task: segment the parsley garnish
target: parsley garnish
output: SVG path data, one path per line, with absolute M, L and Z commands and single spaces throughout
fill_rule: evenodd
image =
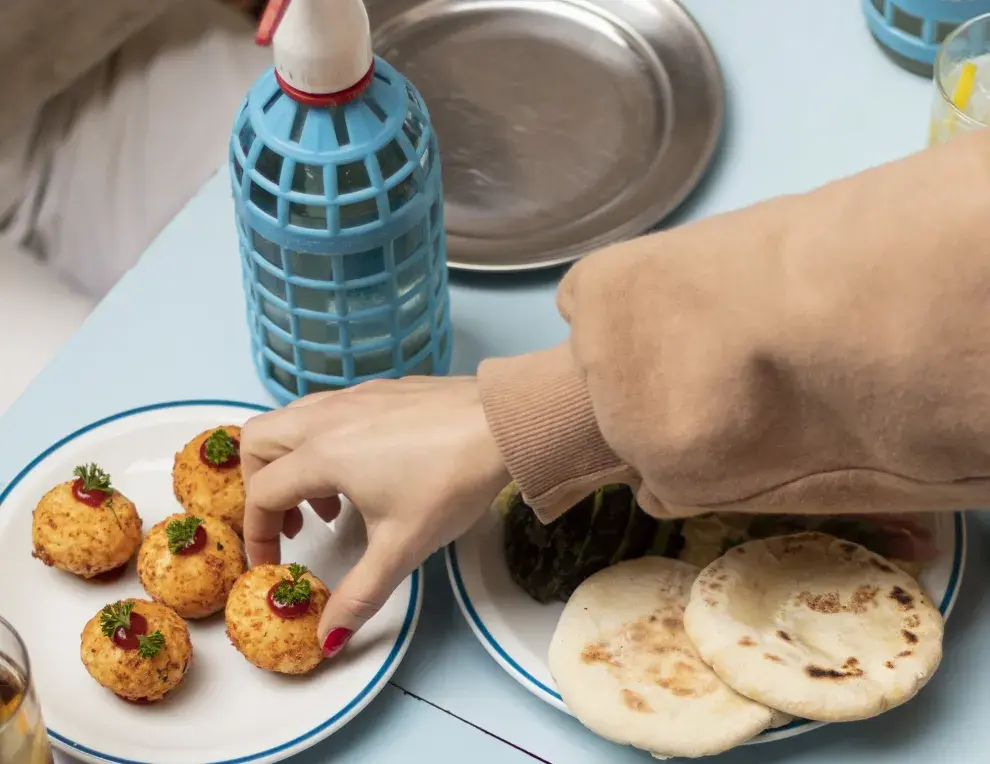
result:
M 116 490 L 112 487 L 109 474 L 96 465 L 92 464 L 81 465 L 76 467 L 73 472 L 74 476 L 82 480 L 82 490 L 87 493 L 98 491 L 110 495 Z
M 130 629 L 130 615 L 134 606 L 134 602 L 118 602 L 113 604 L 105 606 L 102 610 L 100 619 L 101 629 L 105 636 L 112 638 L 115 632 L 119 628 Z
M 301 577 L 309 571 L 307 567 L 293 563 L 289 565 L 289 572 L 291 580 L 283 579 L 277 586 L 272 595 L 272 599 L 278 604 L 284 606 L 296 605 L 307 601 L 311 595 L 311 585 L 309 581 Z
M 154 658 L 165 646 L 165 640 L 164 636 L 160 630 L 157 630 L 148 636 L 140 635 L 138 637 L 139 646 L 138 651 L 139 656 L 146 658 Z
M 168 546 L 169 550 L 172 554 L 176 554 L 192 544 L 194 539 L 197 528 L 204 522 L 201 518 L 193 516 L 189 516 L 180 520 L 174 520 L 168 523 L 165 530 L 168 541 Z
M 221 428 L 216 430 L 206 439 L 204 452 L 208 461 L 215 465 L 221 465 L 238 455 L 238 448 L 232 436 L 225 429 Z
M 135 604 L 130 601 L 118 601 L 103 608 L 100 615 L 101 630 L 104 635 L 112 639 L 116 631 L 120 628 L 131 630 L 131 614 Z M 138 654 L 144 658 L 154 658 L 165 646 L 165 638 L 159 629 L 149 635 L 137 635 L 138 643 Z

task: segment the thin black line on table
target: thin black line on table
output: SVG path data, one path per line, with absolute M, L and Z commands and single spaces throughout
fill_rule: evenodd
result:
M 465 724 L 537 761 L 543 764 L 553 764 L 547 760 L 496 734 L 430 701 L 407 690 L 394 682 L 389 682 L 389 684 L 403 693 L 407 696 L 424 703 L 437 710 Z

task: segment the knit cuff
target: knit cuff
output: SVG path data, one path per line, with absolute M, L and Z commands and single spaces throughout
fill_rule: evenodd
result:
M 482 363 L 478 372 L 482 401 L 487 419 L 509 472 L 520 489 L 525 500 L 536 512 L 542 522 L 550 522 L 597 488 L 605 484 L 633 481 L 633 471 L 622 463 L 606 442 L 598 426 L 585 380 L 575 363 L 569 345 L 565 343 L 552 349 L 523 356 L 488 360 Z

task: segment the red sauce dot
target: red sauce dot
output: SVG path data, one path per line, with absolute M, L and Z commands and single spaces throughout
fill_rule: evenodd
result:
M 292 619 L 300 617 L 304 615 L 308 612 L 311 600 L 311 596 L 303 602 L 290 605 L 284 605 L 277 602 L 274 598 L 274 594 L 279 584 L 275 584 L 269 591 L 267 595 L 267 601 L 270 608 L 274 614 L 284 619 Z
M 196 528 L 191 543 L 176 553 L 183 556 L 191 555 L 202 550 L 207 542 L 207 533 L 204 527 L 201 525 Z
M 137 637 L 147 635 L 148 624 L 144 616 L 132 611 L 130 615 L 130 628 L 118 627 L 114 633 L 112 639 L 117 646 L 125 650 L 136 650 L 141 646 Z
M 206 441 L 203 442 L 199 450 L 199 455 L 201 462 L 210 467 L 217 469 L 231 469 L 238 466 L 240 462 L 239 450 L 240 446 L 238 439 L 232 438 L 233 443 L 236 450 L 235 454 L 231 456 L 228 460 L 220 464 L 216 464 L 208 459 L 206 453 Z
M 84 482 L 82 478 L 77 478 L 72 485 L 72 493 L 75 498 L 82 503 L 95 508 L 101 506 L 108 496 L 107 492 L 99 490 L 84 491 Z

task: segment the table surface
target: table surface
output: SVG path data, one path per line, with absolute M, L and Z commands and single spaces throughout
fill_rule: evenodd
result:
M 797 192 L 921 148 L 926 138 L 930 85 L 896 68 L 879 52 L 866 31 L 857 0 L 685 0 L 712 40 L 724 69 L 729 100 L 723 149 L 705 184 L 676 217 L 676 223 L 739 207 L 781 193 Z M 219 172 L 161 234 L 141 259 L 0 421 L 0 484 L 11 479 L 26 462 L 63 434 L 115 411 L 158 401 L 191 398 L 221 398 L 270 403 L 251 366 L 231 205 L 226 175 Z M 440 559 L 430 561 L 423 616 L 411 649 L 393 681 L 362 715 L 331 738 L 293 760 L 294 764 L 429 761 L 437 764 L 462 763 L 468 750 L 474 763 L 547 761 L 556 764 L 653 761 L 648 756 L 601 740 L 527 693 L 496 665 L 474 638 L 454 604 Z M 946 636 L 946 656 L 935 681 L 918 699 L 873 721 L 827 728 L 785 742 L 740 749 L 717 759 L 724 764 L 867 764 L 980 761 L 990 746 L 990 728 L 983 715 L 990 707 L 990 647 L 990 608 L 982 606 L 990 523 L 976 513 L 970 517 L 970 553 L 966 579 Z M 482 357 L 520 353 L 549 346 L 565 338 L 566 328 L 553 307 L 559 272 L 522 277 L 455 277 L 452 289 L 456 372 L 472 372 Z

